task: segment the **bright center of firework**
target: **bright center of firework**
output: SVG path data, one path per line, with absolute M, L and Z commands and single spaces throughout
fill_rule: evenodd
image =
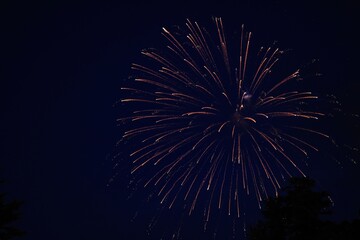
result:
M 236 111 L 233 113 L 232 120 L 235 125 L 241 124 L 242 121 L 243 123 L 243 118 L 240 113 L 241 112 Z
M 239 111 L 235 111 L 232 116 L 232 123 L 239 129 L 237 130 L 244 131 L 248 128 L 248 122 L 245 120 L 244 115 L 243 117 Z
M 248 128 L 249 124 L 249 120 L 253 120 L 251 119 L 253 118 L 249 117 L 252 113 L 253 109 L 252 104 L 252 95 L 248 93 L 245 92 L 243 95 L 241 100 L 238 106 L 232 115 L 231 120 L 234 125 L 241 131 L 245 131 Z
M 234 122 L 238 122 L 241 121 L 241 116 L 239 112 L 237 110 L 233 115 L 233 120 Z

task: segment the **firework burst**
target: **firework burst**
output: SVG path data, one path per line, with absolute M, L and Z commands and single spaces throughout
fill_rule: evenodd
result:
M 211 34 L 197 23 L 187 20 L 186 27 L 173 32 L 163 28 L 162 34 L 169 44 L 162 50 L 145 50 L 141 52 L 147 59 L 145 64 L 132 64 L 136 76 L 131 78 L 122 89 L 124 97 L 121 101 L 124 111 L 130 113 L 118 119 L 119 123 L 124 124 L 126 129 L 122 139 L 130 140 L 136 148 L 130 154 L 132 161 L 132 174 L 140 176 L 144 186 L 155 186 L 161 202 L 172 208 L 177 201 L 187 202 L 187 210 L 190 215 L 204 193 L 208 195 L 203 200 L 205 208 L 204 215 L 207 222 L 214 208 L 224 209 L 229 215 L 233 214 L 239 217 L 242 210 L 240 201 L 245 195 L 254 194 L 260 207 L 260 202 L 270 194 L 277 194 L 284 177 L 294 174 L 305 175 L 296 162 L 299 155 L 307 156 L 309 150 L 317 151 L 316 147 L 307 141 L 304 135 L 313 134 L 328 138 L 326 135 L 307 127 L 303 123 L 309 121 L 316 120 L 324 114 L 310 109 L 302 109 L 318 98 L 310 92 L 287 87 L 300 78 L 300 70 L 296 69 L 290 74 L 279 78 L 271 73 L 283 52 L 274 47 L 262 48 L 256 53 L 251 52 L 251 32 L 246 32 L 242 25 L 238 46 L 234 50 L 228 46 L 221 18 L 215 18 L 215 34 Z

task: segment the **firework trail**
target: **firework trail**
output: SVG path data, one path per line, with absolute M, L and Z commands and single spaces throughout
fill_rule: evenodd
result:
M 305 139 L 310 134 L 328 138 L 325 134 L 306 127 L 304 122 L 316 120 L 325 114 L 309 109 L 303 109 L 302 105 L 311 107 L 317 98 L 311 92 L 288 88 L 292 83 L 300 79 L 300 69 L 295 69 L 291 74 L 278 78 L 271 73 L 283 52 L 274 47 L 262 48 L 256 53 L 251 52 L 252 32 L 246 32 L 242 26 L 237 48 L 229 48 L 221 18 L 214 18 L 215 26 L 215 34 L 211 34 L 197 23 L 187 20 L 185 29 L 178 29 L 173 32 L 163 28 L 162 34 L 169 44 L 161 51 L 152 49 L 142 51 L 147 64 L 133 64 L 132 68 L 137 76 L 131 78 L 122 89 L 124 97 L 121 102 L 128 113 L 117 120 L 128 129 L 124 132 L 123 139 L 131 141 L 136 148 L 130 154 L 132 161 L 131 174 L 141 176 L 145 187 L 155 185 L 161 202 L 172 208 L 177 201 L 188 202 L 188 214 L 192 213 L 203 194 L 207 194 L 204 215 L 207 222 L 210 218 L 212 211 L 217 208 L 239 217 L 242 210 L 240 202 L 245 195 L 254 194 L 260 207 L 260 202 L 270 194 L 277 194 L 284 178 L 296 174 L 305 175 L 298 165 L 296 160 L 300 155 L 307 156 L 309 151 L 317 151 L 316 147 Z

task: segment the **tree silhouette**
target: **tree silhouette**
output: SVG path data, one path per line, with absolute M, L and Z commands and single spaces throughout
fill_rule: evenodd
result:
M 276 198 L 271 198 L 266 202 L 262 211 L 264 219 L 260 221 L 250 229 L 249 238 L 252 240 L 306 240 L 341 240 L 360 239 L 360 221 L 356 220 L 349 222 L 343 222 L 340 224 L 324 220 L 322 216 L 331 214 L 332 203 L 328 193 L 322 191 L 318 192 L 313 190 L 315 186 L 315 181 L 308 178 L 290 178 L 288 186 L 283 189 L 284 194 Z
M 5 198 L 5 194 L 1 193 L 0 194 L 0 240 L 8 240 L 13 238 L 16 237 L 24 235 L 24 231 L 18 229 L 12 225 L 14 221 L 16 221 L 19 217 L 19 212 L 18 212 L 21 205 L 21 202 L 15 200 L 7 202 Z

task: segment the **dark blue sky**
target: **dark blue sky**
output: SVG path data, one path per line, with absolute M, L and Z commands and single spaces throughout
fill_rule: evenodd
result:
M 291 48 L 298 63 L 303 64 L 319 58 L 318 69 L 324 75 L 312 87 L 320 93 L 330 92 L 338 95 L 343 99 L 345 111 L 360 114 L 358 100 L 360 85 L 358 70 L 358 49 L 357 32 L 359 28 L 356 6 L 346 1 L 315 3 L 303 1 L 277 1 L 201 1 L 194 3 L 179 1 L 172 1 L 160 3 L 144 3 L 132 1 L 116 1 L 112 2 L 96 1 L 32 1 L 2 1 L 0 9 L 1 39 L 0 55 L 1 63 L 1 126 L 0 177 L 7 181 L 3 187 L 8 193 L 9 197 L 23 200 L 22 216 L 19 225 L 29 233 L 24 239 L 34 240 L 51 239 L 144 239 L 146 228 L 141 225 L 128 224 L 136 204 L 131 204 L 126 199 L 129 192 L 126 188 L 126 184 L 117 179 L 107 188 L 107 183 L 114 173 L 111 158 L 116 141 L 121 137 L 115 122 L 118 109 L 112 106 L 120 96 L 121 81 L 127 77 L 130 71 L 130 65 L 139 55 L 139 51 L 144 48 L 161 46 L 161 26 L 182 25 L 188 16 L 207 24 L 212 16 L 222 16 L 229 28 L 245 23 L 248 29 L 253 31 L 258 42 L 270 43 L 276 39 L 282 48 Z M 349 164 L 346 159 L 340 167 L 334 160 L 322 159 L 309 170 L 320 183 L 322 188 L 332 193 L 335 204 L 334 215 L 337 220 L 355 218 L 360 207 L 360 194 L 357 187 L 360 182 L 360 170 L 358 166 Z M 332 126 L 335 135 L 345 136 L 350 144 L 359 146 L 358 128 L 352 126 L 353 122 L 338 121 L 336 126 Z M 155 204 L 148 206 L 156 208 Z

